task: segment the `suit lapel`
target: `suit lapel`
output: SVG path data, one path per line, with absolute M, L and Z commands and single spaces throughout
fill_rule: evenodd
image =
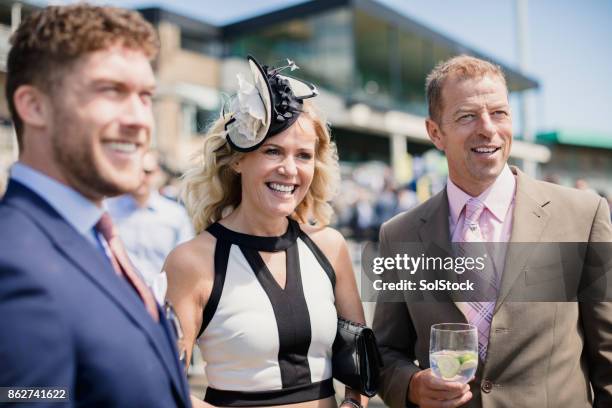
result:
M 550 203 L 549 199 L 543 195 L 535 182 L 515 167 L 510 167 L 517 176 L 517 188 L 512 223 L 512 230 L 510 242 L 515 243 L 538 242 L 549 220 L 549 214 L 545 207 Z M 419 231 L 419 237 L 427 251 L 427 256 L 452 256 L 452 250 L 450 240 L 449 215 L 448 197 L 445 189 L 431 198 L 428 209 L 421 218 L 423 222 Z M 504 269 L 501 279 L 500 289 L 494 313 L 499 309 L 511 290 L 516 280 L 525 268 L 534 247 L 530 245 L 521 245 L 515 244 L 508 247 L 504 263 Z
M 172 357 L 175 353 L 174 347 L 162 333 L 146 311 L 141 301 L 130 287 L 118 278 L 109 262 L 102 253 L 83 237 L 40 197 L 25 187 L 18 183 L 11 181 L 7 190 L 6 201 L 28 214 L 33 221 L 44 231 L 59 251 L 82 271 L 84 275 L 88 278 L 126 314 L 135 325 L 147 335 L 156 353 L 165 367 L 181 397 L 185 399 L 183 383 L 180 379 L 181 374 L 177 364 Z M 167 331 L 166 324 L 162 328 Z
M 426 213 L 420 218 L 423 222 L 419 230 L 419 236 L 428 253 L 443 254 L 446 256 L 451 252 L 449 233 L 449 209 L 446 188 L 442 191 L 430 199 L 430 204 Z
M 445 187 L 441 192 L 436 195 L 429 200 L 428 210 L 421 218 L 422 224 L 419 230 L 419 237 L 424 248 L 426 257 L 444 258 L 454 256 L 450 240 L 449 213 L 448 197 Z M 446 294 L 438 295 L 434 293 L 437 301 L 444 303 L 449 303 L 449 306 L 454 307 L 461 313 L 453 299 Z M 440 271 L 436 273 L 438 279 L 451 279 L 457 275 L 450 274 Z
M 527 245 L 523 243 L 539 242 L 545 228 L 549 221 L 550 214 L 545 207 L 551 202 L 548 198 L 543 196 L 534 181 L 516 168 L 512 166 L 512 170 L 517 176 L 517 185 L 512 222 L 512 229 L 510 241 L 506 255 L 499 293 L 494 313 L 499 309 L 510 292 L 518 277 L 522 274 L 534 248 L 534 245 Z
M 110 264 L 104 259 L 102 254 L 94 248 L 75 231 L 76 237 L 64 238 L 57 242 L 57 248 L 68 258 L 79 267 L 84 274 L 92 281 L 127 314 L 132 322 L 142 330 L 148 337 L 158 357 L 162 360 L 163 364 L 178 390 L 182 390 L 177 371 L 177 367 L 173 358 L 174 350 L 169 345 L 168 338 L 160 333 L 160 329 L 147 312 L 134 290 L 117 276 Z M 69 229 L 73 231 L 71 227 L 66 224 Z M 166 327 L 161 326 L 165 332 Z M 164 314 L 159 310 L 160 315 Z
M 165 318 L 165 311 L 160 307 L 158 307 L 160 316 L 160 324 L 162 325 L 167 342 L 167 344 L 171 345 L 171 354 L 177 354 L 176 358 L 171 359 L 178 375 L 177 379 L 180 385 L 179 392 L 182 398 L 189 395 L 189 387 L 185 373 L 186 373 L 185 367 L 178 358 L 178 351 L 175 351 L 177 343 L 177 339 L 174 333 L 174 328 L 171 327 L 172 324 Z M 187 400 L 183 399 L 183 401 L 186 405 Z

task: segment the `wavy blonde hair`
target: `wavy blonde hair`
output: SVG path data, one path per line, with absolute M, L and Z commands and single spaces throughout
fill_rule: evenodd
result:
M 211 224 L 230 214 L 241 202 L 242 195 L 240 175 L 236 173 L 232 167 L 245 153 L 232 150 L 225 138 L 224 129 L 227 118 L 219 118 L 210 128 L 205 137 L 203 149 L 195 156 L 195 166 L 188 170 L 183 178 L 181 196 L 197 233 L 201 233 Z M 312 182 L 304 199 L 296 208 L 290 217 L 305 224 L 310 221 L 322 226 L 328 225 L 333 214 L 333 210 L 329 202 L 336 193 L 340 180 L 337 149 L 335 143 L 331 140 L 329 127 L 312 103 L 305 101 L 301 115 L 297 122 L 307 118 L 311 120 L 317 137 L 315 148 L 315 168 Z

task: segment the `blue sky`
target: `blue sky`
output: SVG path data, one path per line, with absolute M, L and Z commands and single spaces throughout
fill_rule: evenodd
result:
M 539 80 L 541 86 L 534 96 L 534 123 L 537 130 L 564 129 L 604 132 L 612 136 L 612 110 L 610 106 L 612 93 L 612 0 L 528 0 L 529 59 L 527 73 Z M 515 37 L 515 0 L 377 0 L 418 21 L 467 45 L 512 66 L 516 66 L 518 62 Z M 95 3 L 113 4 L 128 7 L 136 7 L 156 5 L 213 23 L 223 24 L 302 2 L 302 0 L 227 0 L 223 2 L 216 0 L 115 0 L 99 1 Z M 52 1 L 52 3 L 68 3 L 72 0 Z

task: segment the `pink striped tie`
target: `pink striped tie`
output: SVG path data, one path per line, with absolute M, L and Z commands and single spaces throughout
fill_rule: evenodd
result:
M 147 311 L 156 322 L 159 322 L 159 315 L 155 299 L 152 293 L 135 271 L 132 265 L 108 213 L 104 213 L 94 228 L 105 238 L 110 250 L 110 260 L 116 273 L 126 279 L 132 286 L 142 300 Z
M 495 303 L 494 301 L 470 301 L 461 304 L 460 308 L 464 314 L 468 322 L 476 326 L 478 330 L 479 348 L 479 354 L 482 361 L 486 358 L 489 334 Z M 465 216 L 463 228 L 461 235 L 461 242 L 485 242 L 480 226 L 480 218 L 485 208 L 484 203 L 474 198 L 470 198 L 465 206 Z M 497 292 L 496 283 L 491 279 L 480 281 L 483 287 L 481 287 L 478 296 L 487 296 L 487 299 L 494 296 Z

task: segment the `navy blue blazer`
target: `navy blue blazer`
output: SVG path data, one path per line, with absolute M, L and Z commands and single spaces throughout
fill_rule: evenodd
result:
M 18 182 L 11 180 L 0 208 L 0 386 L 41 387 L 67 387 L 70 400 L 67 404 L 48 403 L 48 407 L 148 407 L 190 407 L 188 386 L 176 353 L 174 333 L 160 309 L 160 324 L 153 321 L 136 293 L 125 280 L 118 278 L 106 256 L 81 235 L 39 196 Z M 45 402 L 30 405 L 39 408 L 46 407 Z M 23 408 L 30 404 L 18 403 Z

